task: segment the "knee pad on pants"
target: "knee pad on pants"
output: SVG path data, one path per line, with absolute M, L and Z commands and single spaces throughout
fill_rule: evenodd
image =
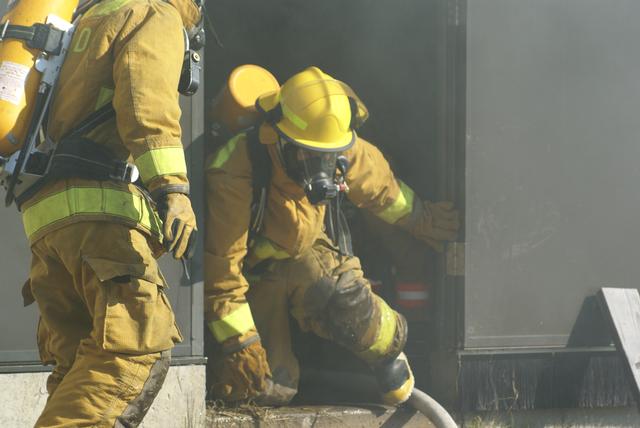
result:
M 335 290 L 330 300 L 328 309 L 330 329 L 336 341 L 354 352 L 371 365 L 377 365 L 393 360 L 401 353 L 407 341 L 407 324 L 404 317 L 390 308 L 384 300 L 371 291 L 368 281 L 352 271 L 347 271 L 338 278 Z
M 328 326 L 333 339 L 338 343 L 350 349 L 357 349 L 366 338 L 374 313 L 374 296 L 365 279 L 356 277 L 350 270 L 340 276 L 327 306 L 328 320 Z

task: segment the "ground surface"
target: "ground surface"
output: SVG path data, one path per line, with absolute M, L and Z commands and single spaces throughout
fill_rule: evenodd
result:
M 246 407 L 238 409 L 217 409 L 209 406 L 207 413 L 207 428 L 253 428 L 257 427 L 266 428 L 276 427 L 291 428 L 297 427 L 306 428 L 334 428 L 343 427 L 366 428 L 373 427 L 396 428 L 435 428 L 424 416 L 408 408 L 395 409 L 376 405 L 364 406 L 306 406 L 271 409 Z
M 302 406 L 271 409 L 248 407 L 233 410 L 229 409 L 217 409 L 211 406 L 207 410 L 206 428 L 212 428 L 280 428 L 335 428 L 342 427 L 367 428 L 371 427 L 394 428 L 436 428 L 425 417 L 407 408 L 394 409 L 375 405 L 355 406 Z M 636 408 L 627 407 L 622 408 L 590 409 L 565 409 L 505 412 L 488 412 L 465 415 L 463 428 L 640 428 L 640 414 Z

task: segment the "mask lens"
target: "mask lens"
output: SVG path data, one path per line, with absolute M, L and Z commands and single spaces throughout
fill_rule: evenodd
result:
M 332 181 L 335 175 L 337 157 L 339 153 L 333 152 L 321 152 L 309 150 L 292 144 L 285 143 L 283 149 L 283 158 L 286 170 L 288 175 L 301 186 L 305 187 L 320 179 L 330 180 Z

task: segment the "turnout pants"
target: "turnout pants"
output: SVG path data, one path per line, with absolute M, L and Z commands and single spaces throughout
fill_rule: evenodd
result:
M 38 345 L 43 363 L 55 365 L 47 381 L 48 401 L 35 427 L 135 427 L 140 423 L 161 387 L 169 367 L 171 349 L 181 338 L 168 300 L 163 290 L 165 283 L 145 236 L 138 231 L 122 225 L 105 222 L 81 222 L 53 231 L 32 245 L 32 262 L 29 288 L 39 307 L 41 317 L 38 328 Z
M 372 292 L 369 282 L 364 278 L 358 258 L 341 256 L 327 237 L 317 240 L 311 248 L 294 258 L 272 262 L 266 272 L 253 279 L 249 276 L 250 288 L 247 296 L 256 326 L 266 351 L 274 382 L 282 396 L 283 391 L 289 391 L 288 401 L 296 394 L 300 375 L 299 365 L 292 346 L 290 324 L 290 316 L 294 318 L 303 332 L 309 332 L 342 345 L 373 367 L 393 359 L 401 352 L 406 341 L 406 323 L 403 317 L 388 307 L 384 300 Z

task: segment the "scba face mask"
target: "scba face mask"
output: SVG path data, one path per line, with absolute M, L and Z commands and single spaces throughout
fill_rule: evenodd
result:
M 288 176 L 303 188 L 307 197 L 312 204 L 317 205 L 327 204 L 342 192 L 346 191 L 347 187 L 343 180 L 348 168 L 348 160 L 338 152 L 324 152 L 307 149 L 281 140 L 278 144 L 281 159 Z M 336 175 L 337 171 L 340 171 L 340 176 Z

